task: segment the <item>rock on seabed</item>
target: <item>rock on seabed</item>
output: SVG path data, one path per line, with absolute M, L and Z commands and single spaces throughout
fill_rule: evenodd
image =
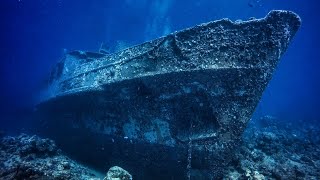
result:
M 104 180 L 132 180 L 132 178 L 131 174 L 122 168 L 117 166 L 112 166 L 114 167 L 111 167 L 107 173 L 106 178 L 105 176 Z

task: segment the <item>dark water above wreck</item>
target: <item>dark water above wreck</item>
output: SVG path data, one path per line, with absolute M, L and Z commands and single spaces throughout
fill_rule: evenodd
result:
M 280 62 L 253 116 L 254 121 L 250 128 L 265 128 L 263 133 L 256 135 L 257 137 L 267 141 L 274 137 L 269 132 L 291 137 L 287 141 L 294 141 L 297 135 L 301 139 L 307 139 L 306 133 L 313 137 L 315 132 L 319 132 L 317 126 L 320 121 L 320 70 L 319 52 L 320 46 L 320 25 L 318 8 L 320 4 L 315 0 L 306 1 L 296 0 L 269 1 L 265 0 L 202 0 L 196 1 L 186 0 L 126 0 L 122 1 L 100 0 L 95 1 L 85 0 L 74 1 L 68 0 L 43 1 L 37 0 L 5 0 L 0 3 L 1 24 L 1 55 L 2 59 L 0 68 L 1 88 L 0 96 L 1 110 L 1 124 L 0 129 L 10 134 L 17 134 L 21 132 L 33 132 L 35 128 L 32 114 L 41 89 L 47 84 L 46 79 L 51 69 L 61 58 L 65 52 L 72 50 L 82 50 L 97 51 L 103 42 L 111 52 L 156 38 L 166 34 L 202 23 L 223 18 L 229 18 L 234 21 L 238 19 L 246 20 L 251 17 L 262 18 L 271 10 L 276 9 L 290 10 L 296 12 L 302 18 L 302 25 Z M 274 118 L 280 122 L 279 126 L 292 129 L 287 131 L 276 130 L 268 127 L 276 124 Z M 273 118 L 266 120 L 267 115 Z M 258 146 L 258 142 L 251 146 Z M 314 144 L 320 142 L 315 140 Z

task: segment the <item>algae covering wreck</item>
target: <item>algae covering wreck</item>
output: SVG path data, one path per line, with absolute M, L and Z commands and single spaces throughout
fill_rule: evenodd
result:
M 104 169 L 116 164 L 132 172 L 133 178 L 144 179 L 148 177 L 163 179 L 186 179 L 200 176 L 206 179 L 220 177 L 229 161 L 251 116 L 279 61 L 301 24 L 299 16 L 290 11 L 271 11 L 265 18 L 233 22 L 227 19 L 210 22 L 180 31 L 168 35 L 112 54 L 78 51 L 68 52 L 51 72 L 48 89 L 36 108 L 44 126 L 44 133 L 52 137 L 69 153 L 98 168 Z

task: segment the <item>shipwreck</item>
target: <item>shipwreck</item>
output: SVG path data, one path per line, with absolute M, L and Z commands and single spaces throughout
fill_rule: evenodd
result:
M 242 134 L 256 107 L 278 63 L 301 24 L 299 16 L 289 11 L 272 11 L 264 18 L 233 22 L 227 19 L 210 22 L 170 34 L 166 36 L 110 54 L 96 52 L 74 51 L 67 53 L 51 72 L 48 86 L 36 109 L 41 120 L 43 133 L 55 139 L 64 150 L 79 159 L 103 170 L 115 165 L 119 165 L 132 172 L 134 178 L 185 179 L 203 175 L 203 179 L 222 176 L 224 166 L 229 162 L 233 151 L 237 146 Z

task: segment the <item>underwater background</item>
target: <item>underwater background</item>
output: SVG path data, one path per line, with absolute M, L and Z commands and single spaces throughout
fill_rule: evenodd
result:
M 51 69 L 61 58 L 66 50 L 86 50 L 97 51 L 103 42 L 113 51 L 117 49 L 144 42 L 183 28 L 190 27 L 205 22 L 225 18 L 246 20 L 251 17 L 262 18 L 271 10 L 276 9 L 291 10 L 299 14 L 302 20 L 302 25 L 281 61 L 257 109 L 255 114 L 280 116 L 289 121 L 300 120 L 307 121 L 320 119 L 320 70 L 319 52 L 320 46 L 319 39 L 320 24 L 318 7 L 319 3 L 315 0 L 302 1 L 298 0 L 262 0 L 258 1 L 248 0 L 200 0 L 196 1 L 182 0 L 125 0 L 121 1 L 101 0 L 90 1 L 86 0 L 73 1 L 69 0 L 56 0 L 52 1 L 42 0 L 3 0 L 1 4 L 1 52 L 2 56 L 1 67 L 1 109 L 2 113 L 1 126 L 22 127 L 29 124 L 25 119 L 32 110 L 39 91 L 46 84 L 45 80 Z
M 302 18 L 302 24 L 286 52 L 283 56 L 252 118 L 259 119 L 266 116 L 275 117 L 284 124 L 293 124 L 293 128 L 300 129 L 305 123 L 317 127 L 320 121 L 320 20 L 319 1 L 315 0 L 182 0 L 47 0 L 2 0 L 0 4 L 1 29 L 0 38 L 0 51 L 1 55 L 0 68 L 1 87 L 0 96 L 0 111 L 1 115 L 0 130 L 12 135 L 31 132 L 34 130 L 32 115 L 36 103 L 40 97 L 40 90 L 47 85 L 47 78 L 52 68 L 63 56 L 67 52 L 73 50 L 79 50 L 98 51 L 102 43 L 109 48 L 111 53 L 176 31 L 202 23 L 227 17 L 233 21 L 240 19 L 245 21 L 251 17 L 262 18 L 271 10 L 277 9 L 294 11 Z

